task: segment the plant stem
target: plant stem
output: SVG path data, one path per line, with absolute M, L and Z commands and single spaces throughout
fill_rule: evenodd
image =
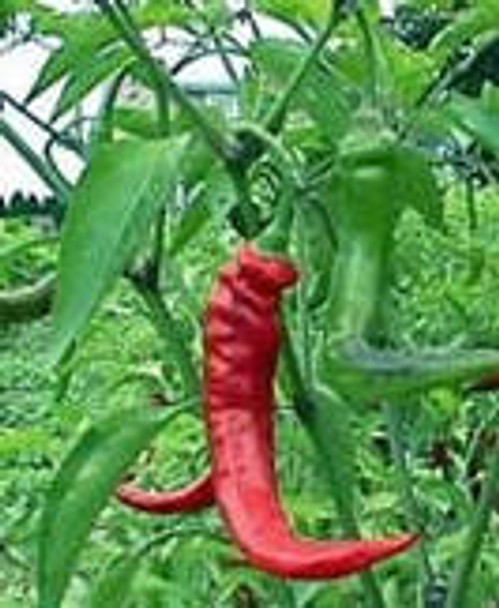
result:
M 466 206 L 468 218 L 468 223 L 469 233 L 472 237 L 476 232 L 478 228 L 478 215 L 476 205 L 475 186 L 472 179 L 468 178 L 465 182 L 465 196 Z
M 96 4 L 107 17 L 120 34 L 125 42 L 143 64 L 147 70 L 150 79 L 157 90 L 161 91 L 161 98 L 166 99 L 169 94 L 190 117 L 196 127 L 219 158 L 225 161 L 231 157 L 229 143 L 222 134 L 205 117 L 201 110 L 196 106 L 182 89 L 174 82 L 169 71 L 160 67 L 151 55 L 141 36 L 139 30 L 122 2 L 116 3 L 119 9 L 114 8 L 108 0 L 94 0 Z
M 379 84 L 378 61 L 376 50 L 376 46 L 374 34 L 368 17 L 363 7 L 359 5 L 355 10 L 355 16 L 363 36 L 366 59 L 369 73 L 369 90 L 372 106 L 377 108 L 379 101 Z
M 89 140 L 91 149 L 96 144 L 103 142 L 112 142 L 114 126 L 113 122 L 114 118 L 114 109 L 123 83 L 130 70 L 130 66 L 127 65 L 114 77 L 105 93 L 103 101 L 99 109 L 96 121 L 92 127 Z
M 44 131 L 49 135 L 51 139 L 55 141 L 60 145 L 84 157 L 84 152 L 80 143 L 75 139 L 67 135 L 61 134 L 48 123 L 45 122 L 32 112 L 24 105 L 20 103 L 5 91 L 0 91 L 0 109 L 3 103 L 6 103 L 13 107 L 16 111 L 22 114 L 35 125 L 40 129 Z
M 340 15 L 339 9 L 341 2 L 337 0 L 332 0 L 328 19 L 324 30 L 316 40 L 309 53 L 297 67 L 291 77 L 288 85 L 283 92 L 270 109 L 263 121 L 263 125 L 264 129 L 275 135 L 281 130 L 287 111 L 292 99 L 296 92 L 302 84 L 309 71 L 313 66 L 317 60 L 321 52 L 329 40 L 334 29 L 339 21 Z
M 31 168 L 60 199 L 64 199 L 68 196 L 69 192 L 65 183 L 61 181 L 57 173 L 51 169 L 49 165 L 41 159 L 37 153 L 29 146 L 21 136 L 4 121 L 0 119 L 0 136 L 3 136 L 28 164 Z
M 458 562 L 451 580 L 449 593 L 444 608 L 465 608 L 467 601 L 467 597 L 472 581 L 473 572 L 479 561 L 479 556 L 493 510 L 497 503 L 499 496 L 499 445 L 496 445 L 491 460 L 487 479 L 484 483 L 478 505 L 474 514 L 461 558 Z
M 149 269 L 148 277 L 151 280 L 155 290 L 160 291 L 161 285 L 161 272 L 164 259 L 165 231 L 166 207 L 164 203 L 160 209 L 154 226 L 153 239 L 149 263 Z
M 258 219 L 256 209 L 253 205 L 251 198 L 251 194 L 247 176 L 247 172 L 245 168 L 241 168 L 236 165 L 232 165 L 228 167 L 230 176 L 235 190 L 237 202 L 242 218 L 243 229 L 241 231 L 245 239 L 251 239 L 255 237 L 258 232 Z
M 311 387 L 307 386 L 302 374 L 296 353 L 288 330 L 284 326 L 283 330 L 283 356 L 291 383 L 294 403 L 299 405 L 308 404 L 313 408 L 310 397 L 312 393 Z M 360 529 L 352 505 L 347 501 L 338 499 L 339 494 L 335 492 L 336 505 L 344 533 L 351 539 L 361 539 Z M 374 572 L 365 571 L 358 574 L 364 589 L 367 604 L 372 608 L 386 608 L 383 596 Z M 333 447 L 331 453 L 324 449 L 311 430 L 313 425 L 306 424 L 303 417 L 298 409 L 298 416 L 302 422 L 320 456 L 326 460 L 324 470 L 331 471 L 336 469 L 336 461 Z M 337 481 L 335 475 L 330 475 L 331 484 L 336 485 Z
M 186 394 L 193 395 L 200 395 L 200 385 L 198 375 L 190 353 L 187 348 L 180 329 L 177 323 L 170 313 L 159 291 L 143 284 L 135 275 L 132 279 L 132 283 L 146 305 L 148 310 L 149 316 L 160 337 L 167 348 L 173 352 L 173 359 L 177 362 L 177 366 L 183 382 Z M 170 363 L 170 357 L 166 358 Z

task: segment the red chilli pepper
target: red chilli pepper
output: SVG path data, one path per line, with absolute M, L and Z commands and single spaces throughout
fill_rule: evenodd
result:
M 184 488 L 176 490 L 156 492 L 144 490 L 132 483 L 123 484 L 118 489 L 116 495 L 120 502 L 136 510 L 158 515 L 183 512 L 194 512 L 212 506 L 215 500 L 211 473 L 208 474 Z
M 406 549 L 416 541 L 416 536 L 408 535 L 380 540 L 322 541 L 302 538 L 294 534 L 281 505 L 274 462 L 273 445 L 273 419 L 275 408 L 273 386 L 280 346 L 280 299 L 282 291 L 296 282 L 299 276 L 293 266 L 284 259 L 259 253 L 253 245 L 242 247 L 237 261 L 229 264 L 222 270 L 209 302 L 205 325 L 205 415 L 211 442 L 214 490 L 221 514 L 233 537 L 251 564 L 255 567 L 282 577 L 301 579 L 327 579 L 340 577 L 364 570 Z

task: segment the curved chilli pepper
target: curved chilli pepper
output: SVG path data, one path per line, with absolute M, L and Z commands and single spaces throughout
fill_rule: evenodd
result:
M 253 566 L 282 577 L 301 579 L 325 579 L 341 577 L 363 570 L 408 548 L 418 538 L 413 535 L 370 541 L 321 541 L 302 538 L 294 534 L 282 508 L 278 490 L 273 451 L 273 416 L 275 408 L 273 389 L 280 344 L 279 309 L 281 292 L 295 283 L 299 275 L 293 266 L 283 259 L 259 253 L 254 246 L 246 245 L 240 252 L 238 260 L 223 267 L 209 302 L 205 325 L 205 413 L 211 444 L 214 489 L 221 514 L 238 545 Z
M 165 514 L 181 512 L 196 512 L 214 504 L 214 492 L 211 472 L 202 477 L 186 487 L 177 490 L 153 492 L 141 489 L 133 483 L 122 484 L 117 491 L 116 495 L 120 502 L 136 510 L 154 514 Z

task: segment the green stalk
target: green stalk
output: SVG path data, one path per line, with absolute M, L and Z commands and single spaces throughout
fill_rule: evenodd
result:
M 167 99 L 169 94 L 190 117 L 196 127 L 219 158 L 225 161 L 231 158 L 231 147 L 223 135 L 207 120 L 202 112 L 175 82 L 168 70 L 161 68 L 151 55 L 141 36 L 140 32 L 123 4 L 116 2 L 118 9 L 112 6 L 110 0 L 94 0 L 96 4 L 106 16 L 120 34 L 124 41 L 143 64 L 147 71 L 150 80 L 158 91 L 161 99 Z
M 197 371 L 179 327 L 169 311 L 161 295 L 157 290 L 149 288 L 141 284 L 140 280 L 133 278 L 132 283 L 146 305 L 149 316 L 160 337 L 164 343 L 167 350 L 171 350 L 175 360 L 184 385 L 185 390 L 188 395 L 200 395 L 200 385 Z M 169 362 L 171 358 L 164 358 Z
M 165 85 L 165 80 L 162 72 L 143 41 L 139 30 L 132 19 L 125 5 L 118 0 L 115 0 L 116 10 L 112 9 L 110 4 L 106 3 L 109 7 L 108 17 L 122 35 L 125 42 L 134 40 L 137 45 L 137 51 L 141 48 L 141 55 L 137 55 L 145 67 L 150 81 L 153 85 L 158 111 L 158 120 L 160 132 L 163 136 L 168 135 L 170 123 L 169 108 L 169 89 Z
M 283 346 L 282 353 L 288 376 L 291 382 L 294 401 L 297 405 L 297 414 L 322 460 L 323 468 L 326 472 L 333 491 L 334 498 L 344 533 L 351 539 L 361 539 L 360 530 L 352 504 L 337 488 L 338 480 L 335 474 L 338 464 L 338 455 L 336 451 L 334 441 L 330 441 L 329 425 L 325 425 L 322 420 L 317 419 L 317 406 L 310 397 L 312 393 L 310 386 L 306 386 L 294 348 L 288 330 L 284 326 L 283 331 Z M 369 571 L 358 573 L 364 590 L 366 602 L 371 608 L 386 608 L 385 602 L 375 574 Z M 340 457 L 345 458 L 344 454 Z
M 307 286 L 305 281 L 301 281 L 298 285 L 297 292 L 297 317 L 298 321 L 297 328 L 297 332 L 301 346 L 301 359 L 303 372 L 306 385 L 313 386 L 312 336 L 310 319 L 307 308 Z M 300 208 L 297 238 L 297 243 L 298 261 L 304 269 L 307 265 L 307 244 L 305 238 L 304 226 L 307 218 L 303 208 Z
M 160 291 L 161 285 L 161 272 L 164 259 L 165 233 L 166 207 L 164 203 L 160 209 L 154 226 L 152 247 L 150 256 L 148 278 L 151 280 L 155 290 Z
M 257 235 L 259 227 L 257 213 L 252 201 L 247 175 L 246 169 L 231 165 L 229 172 L 235 192 L 238 206 L 241 213 L 243 228 L 242 232 L 245 239 L 253 239 Z
M 75 139 L 70 136 L 61 134 L 49 124 L 40 119 L 37 115 L 30 111 L 28 107 L 19 102 L 5 91 L 0 91 L 0 106 L 5 102 L 14 108 L 18 112 L 25 116 L 29 120 L 40 129 L 46 132 L 49 136 L 51 140 L 56 141 L 59 145 L 80 155 L 80 157 L 84 156 L 84 152 L 80 143 Z
M 32 170 L 36 173 L 55 194 L 62 199 L 66 198 L 69 192 L 67 186 L 60 179 L 57 173 L 52 170 L 48 164 L 29 146 L 21 136 L 4 121 L 0 119 L 0 133 L 28 164 Z
M 90 148 L 99 143 L 104 142 L 111 142 L 113 139 L 113 133 L 114 127 L 113 123 L 114 115 L 114 110 L 123 83 L 131 67 L 127 65 L 114 77 L 105 93 L 103 101 L 99 109 L 96 122 L 95 122 L 90 135 Z
M 294 204 L 299 195 L 301 186 L 293 158 L 284 146 L 270 133 L 264 130 L 260 126 L 250 122 L 243 122 L 238 125 L 235 132 L 238 137 L 247 137 L 251 142 L 262 151 L 267 151 L 274 155 L 276 163 L 281 171 L 281 181 L 282 189 L 275 216 L 271 224 L 257 240 L 263 250 L 280 254 L 284 254 L 288 248 L 291 228 L 294 216 Z
M 499 446 L 496 446 L 492 456 L 487 479 L 482 489 L 480 500 L 473 517 L 462 555 L 458 562 L 451 580 L 449 593 L 444 608 L 463 608 L 467 605 L 468 593 L 472 585 L 472 577 L 479 560 L 479 556 L 485 537 L 491 516 L 499 496 Z
M 379 103 L 379 63 L 376 51 L 376 43 L 373 31 L 366 12 L 363 7 L 357 6 L 355 10 L 355 16 L 364 39 L 364 48 L 366 57 L 366 61 L 369 71 L 369 93 L 373 107 L 377 107 Z
M 303 82 L 309 71 L 314 65 L 323 49 L 329 40 L 340 18 L 340 7 L 342 2 L 338 0 L 332 0 L 328 19 L 324 30 L 316 40 L 309 53 L 297 67 L 290 79 L 289 83 L 281 95 L 271 107 L 263 122 L 264 129 L 275 135 L 281 130 L 284 120 L 293 97 Z
M 478 222 L 477 203 L 475 193 L 475 186 L 472 178 L 468 178 L 465 182 L 465 197 L 468 220 L 468 225 L 470 236 L 474 235 L 478 229 Z

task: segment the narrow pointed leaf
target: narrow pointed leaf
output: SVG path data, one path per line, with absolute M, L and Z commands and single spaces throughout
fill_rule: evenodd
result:
M 451 118 L 464 130 L 474 137 L 485 147 L 495 154 L 499 154 L 499 106 L 495 104 L 490 106 L 482 100 L 473 100 L 463 96 L 455 95 L 451 101 L 447 111 Z
M 281 19 L 286 22 L 293 22 L 297 20 L 306 21 L 321 25 L 327 17 L 330 5 L 329 0 L 258 0 L 256 3 L 256 8 L 274 18 Z
M 89 62 L 82 65 L 81 69 L 73 73 L 67 80 L 59 98 L 53 114 L 53 121 L 75 107 L 79 103 L 97 86 L 117 72 L 132 60 L 129 49 L 121 46 L 113 46 L 115 47 L 107 48 Z
M 46 10 L 43 14 L 36 14 L 37 21 L 42 21 L 41 30 L 48 34 L 54 34 L 62 39 L 62 45 L 51 54 L 44 65 L 27 97 L 27 103 L 32 101 L 65 76 L 76 75 L 84 66 L 88 65 L 89 59 L 93 62 L 97 54 L 106 47 L 118 40 L 119 35 L 115 28 L 99 13 L 82 12 L 68 16 L 54 11 L 49 20 Z M 156 26 L 180 25 L 187 21 L 189 12 L 181 7 L 165 6 L 164 2 L 150 0 L 142 7 L 133 11 L 134 19 L 139 27 L 146 29 Z
M 56 364 L 85 329 L 92 315 L 105 294 L 124 269 L 139 245 L 144 242 L 158 210 L 168 197 L 173 195 L 179 163 L 186 146 L 186 139 L 182 138 L 150 141 L 125 141 L 104 145 L 96 154 L 78 184 L 69 208 L 62 235 L 59 269 L 59 282 L 54 311 L 54 332 L 50 362 Z
M 64 29 L 60 34 L 64 36 L 64 41 L 61 46 L 51 53 L 40 71 L 37 78 L 26 99 L 28 104 L 64 77 L 79 70 L 89 62 L 96 55 L 98 51 L 118 37 L 111 25 L 98 16 L 84 15 L 86 16 L 73 16 L 71 21 L 64 20 Z
M 123 474 L 132 464 L 140 453 L 173 415 L 150 408 L 114 413 L 103 421 L 89 428 L 63 462 L 48 492 L 40 523 L 37 583 L 39 600 L 37 608 L 59 608 L 62 601 L 80 552 L 91 530 L 94 520 L 107 503 L 110 495 L 118 484 Z

